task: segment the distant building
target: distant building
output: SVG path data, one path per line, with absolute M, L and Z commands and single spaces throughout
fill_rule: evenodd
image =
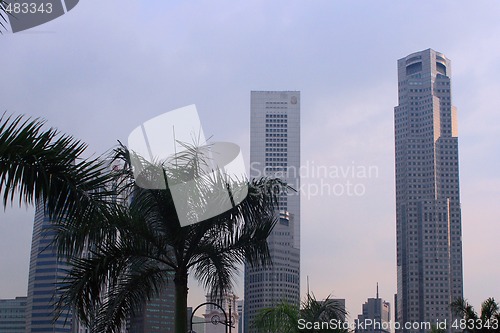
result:
M 346 318 L 345 314 L 346 312 L 346 301 L 345 299 L 331 298 L 330 297 L 330 301 L 336 302 L 339 306 L 339 308 L 343 311 L 344 315 L 339 319 L 344 322 L 345 322 Z M 322 304 L 325 301 L 318 301 L 318 303 Z
M 187 315 L 188 325 L 188 332 L 191 333 L 205 333 L 205 318 L 196 315 L 192 316 L 193 311 L 193 307 L 188 307 Z M 191 326 L 191 315 L 192 317 L 192 329 Z
M 204 315 L 205 319 L 205 333 L 226 333 L 226 315 L 227 317 L 227 321 L 231 321 L 232 327 L 232 332 L 237 333 L 239 330 L 239 315 L 236 300 L 237 302 L 238 297 L 232 293 L 225 295 L 223 298 L 206 296 L 207 302 L 215 303 L 219 305 L 219 306 L 208 304 Z M 224 310 L 224 313 L 220 308 L 221 306 Z
M 72 333 L 72 315 L 69 310 L 63 311 L 56 321 L 54 318 L 55 303 L 57 302 L 57 295 L 56 291 L 59 283 L 66 277 L 67 271 L 70 267 L 64 259 L 58 257 L 56 246 L 53 243 L 56 231 L 52 227 L 52 222 L 46 214 L 43 205 L 38 204 L 36 208 L 35 213 L 30 260 L 28 284 L 28 293 L 26 303 L 26 333 Z
M 129 333 L 155 333 L 174 332 L 175 294 L 174 284 L 170 281 L 162 290 L 158 295 L 145 302 L 135 315 L 131 317 L 129 327 Z
M 25 317 L 26 305 L 27 297 L 17 297 L 14 299 L 0 299 L 0 333 L 26 333 L 26 321 Z
M 238 333 L 244 333 L 244 324 L 243 326 L 244 320 L 244 300 L 237 300 L 236 304 L 237 306 L 237 311 L 239 316 L 238 323 Z
M 265 176 L 279 178 L 295 189 L 300 189 L 300 91 L 251 91 L 250 158 L 250 178 L 257 179 Z M 255 333 L 251 326 L 256 314 L 262 309 L 275 306 L 284 300 L 299 307 L 300 303 L 300 196 L 298 192 L 293 192 L 288 194 L 281 194 L 278 199 L 279 209 L 279 220 L 268 239 L 269 248 L 273 263 L 272 267 L 262 268 L 245 264 L 244 297 L 245 302 L 244 311 L 244 333 Z
M 362 314 L 358 315 L 358 317 L 356 321 L 355 330 L 356 333 L 390 333 L 390 304 L 379 297 L 378 290 L 378 284 L 377 287 L 377 293 L 376 298 L 368 298 L 366 302 L 362 306 Z
M 344 299 L 331 299 L 334 301 L 338 302 L 340 306 L 344 313 L 346 313 L 346 300 Z M 344 315 L 343 314 L 342 318 L 339 318 L 343 321 L 347 320 L 346 319 L 346 316 Z

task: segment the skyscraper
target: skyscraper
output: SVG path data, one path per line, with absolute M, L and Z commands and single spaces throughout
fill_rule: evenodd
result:
M 461 215 L 459 189 L 457 114 L 451 100 L 451 61 L 442 54 L 431 49 L 427 49 L 398 60 L 398 85 L 399 105 L 394 108 L 395 136 L 397 259 L 397 299 L 396 320 L 401 323 L 414 322 L 422 322 L 451 321 L 450 302 L 463 294 L 462 250 L 461 231 Z
M 57 291 L 58 283 L 61 283 L 66 276 L 69 266 L 64 259 L 58 258 L 56 246 L 53 243 L 55 235 L 55 231 L 51 226 L 51 221 L 45 213 L 43 205 L 38 204 L 36 208 L 34 222 L 30 261 L 26 315 L 26 333 L 36 332 L 47 333 L 68 333 L 72 332 L 72 314 L 68 311 L 61 313 L 58 319 L 54 321 L 54 316 L 55 302 L 57 302 Z
M 357 320 L 357 324 L 355 327 L 355 333 L 391 333 L 390 318 L 390 304 L 379 297 L 378 288 L 378 283 L 377 288 L 376 298 L 368 298 L 366 302 L 362 306 L 362 313 L 358 316 Z
M 279 220 L 268 240 L 268 242 L 274 266 L 266 268 L 254 267 L 245 264 L 244 311 L 244 333 L 252 333 L 251 325 L 255 316 L 260 309 L 273 306 L 282 301 L 286 301 L 298 305 L 300 301 L 300 198 L 299 191 L 300 179 L 300 91 L 251 91 L 251 121 L 250 178 L 259 178 L 263 176 L 279 177 L 298 191 L 288 194 L 281 194 L 279 198 Z

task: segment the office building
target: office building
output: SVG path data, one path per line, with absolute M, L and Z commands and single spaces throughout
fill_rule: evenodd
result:
M 5 333 L 26 333 L 26 318 L 25 320 L 26 305 L 27 297 L 17 297 L 14 299 L 0 299 L 0 332 Z
M 463 297 L 463 282 L 460 197 L 459 192 L 459 172 L 457 112 L 451 101 L 451 62 L 445 55 L 428 48 L 398 60 L 398 85 L 399 105 L 394 108 L 395 136 L 397 259 L 397 301 L 396 318 L 400 323 L 419 322 L 453 321 L 449 303 L 458 297 Z
M 45 213 L 44 206 L 38 203 L 35 212 L 31 251 L 28 284 L 28 289 L 26 313 L 26 333 L 56 333 L 72 332 L 72 316 L 70 311 L 63 311 L 60 315 L 57 320 L 54 320 L 54 312 L 58 298 L 57 288 L 66 276 L 69 265 L 64 259 L 58 257 L 56 247 L 53 243 L 55 235 L 55 231 L 52 227 L 52 222 Z
M 347 312 L 346 305 L 346 299 L 334 298 L 329 298 L 329 304 L 334 304 L 341 312 L 341 314 L 339 318 L 338 319 L 342 322 L 346 322 L 346 316 Z M 325 301 L 326 300 L 322 300 L 320 301 L 316 301 L 320 304 L 323 305 Z
M 244 318 L 243 320 L 244 312 L 244 300 L 237 300 L 236 305 L 237 305 L 238 319 L 238 332 L 236 333 L 243 333 L 243 326 Z
M 339 299 L 333 298 L 332 301 L 336 302 L 339 306 L 340 309 L 345 313 L 347 313 L 346 304 L 346 300 L 344 299 Z M 346 315 L 344 314 L 339 319 L 344 322 L 346 321 Z
M 379 297 L 378 288 L 377 284 L 377 292 L 375 298 L 368 298 L 366 302 L 362 306 L 362 313 L 358 316 L 355 327 L 355 333 L 390 333 L 391 331 L 390 304 Z
M 268 240 L 273 266 L 264 268 L 245 265 L 244 308 L 244 333 L 253 333 L 251 326 L 257 312 L 264 308 L 274 306 L 283 301 L 299 305 L 300 297 L 300 171 L 300 91 L 251 91 L 250 165 L 250 177 L 254 179 L 266 176 L 271 177 L 278 177 L 297 190 L 298 192 L 282 193 L 279 198 L 279 215 L 278 222 Z
M 133 333 L 153 333 L 174 332 L 175 328 L 174 324 L 175 306 L 175 290 L 173 281 L 169 281 L 167 284 L 157 296 L 153 297 L 144 303 L 141 308 L 137 310 L 135 314 L 130 319 L 128 332 Z

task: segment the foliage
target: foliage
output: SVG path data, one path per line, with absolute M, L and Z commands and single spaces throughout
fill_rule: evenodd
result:
M 270 308 L 264 308 L 258 312 L 254 320 L 253 326 L 259 331 L 270 333 L 293 333 L 298 332 L 299 308 L 298 306 L 282 301 L 277 306 Z
M 5 0 L 0 0 L 0 33 L 2 33 L 2 30 L 6 29 L 5 23 L 7 23 L 7 17 L 8 13 L 6 11 L 6 4 Z
M 90 159 L 81 158 L 87 146 L 69 135 L 64 135 L 53 129 L 44 129 L 44 120 L 6 116 L 0 116 L 0 192 L 4 206 L 14 202 L 15 195 L 19 194 L 19 204 L 32 204 L 37 200 L 43 204 L 57 231 L 56 241 L 61 255 L 70 259 L 73 266 L 60 290 L 59 312 L 71 307 L 83 322 L 89 325 L 93 332 L 118 332 L 128 316 L 148 299 L 154 296 L 168 283 L 174 283 L 176 291 L 176 331 L 186 333 L 187 291 L 188 273 L 192 273 L 210 293 L 222 295 L 232 287 L 232 280 L 240 264 L 246 261 L 252 265 L 271 265 L 267 240 L 276 222 L 276 187 L 288 189 L 279 179 L 263 179 L 246 182 L 248 193 L 245 199 L 225 212 L 196 224 L 181 227 L 170 190 L 146 189 L 139 187 L 132 173 L 131 154 L 123 145 L 115 150 L 112 163 L 119 162 L 123 168 L 110 172 L 110 162 L 100 158 Z M 208 202 L 215 204 L 226 200 L 233 181 L 219 171 L 202 175 L 204 161 L 198 158 L 199 150 L 188 146 L 184 153 L 176 155 L 176 168 L 155 164 L 145 165 L 145 176 L 149 181 L 170 180 L 178 183 L 190 179 L 200 179 L 193 190 L 197 195 L 186 194 L 187 203 L 197 212 Z
M 308 294 L 306 298 L 302 303 L 301 309 L 294 305 L 286 302 L 280 302 L 277 306 L 270 308 L 266 308 L 259 311 L 253 323 L 253 327 L 260 332 L 273 333 L 291 333 L 314 332 L 344 332 L 344 330 L 331 328 L 325 329 L 300 329 L 299 320 L 303 322 L 312 323 L 328 323 L 332 320 L 341 321 L 345 320 L 347 313 L 342 305 L 338 301 L 333 299 L 329 295 L 324 301 L 318 301 L 313 294 Z
M 199 179 L 200 183 L 196 185 L 197 197 L 213 203 L 226 199 L 229 179 L 220 172 L 214 172 L 211 177 L 202 177 L 200 163 L 205 162 L 198 159 L 197 150 L 193 147 L 178 155 L 175 168 L 153 163 L 143 168 L 149 172 L 146 176 L 153 182 L 163 179 L 168 189 L 147 189 L 138 187 L 132 171 L 131 154 L 124 146 L 115 149 L 114 160 L 122 163 L 123 168 L 115 174 L 116 206 L 108 210 L 97 223 L 82 224 L 65 221 L 59 224 L 58 241 L 67 253 L 73 254 L 73 268 L 61 290 L 63 294 L 59 306 L 75 308 L 80 319 L 91 327 L 93 332 L 118 332 L 129 314 L 134 312 L 143 302 L 157 294 L 168 283 L 174 283 L 176 291 L 176 332 L 187 332 L 187 290 L 188 273 L 192 273 L 201 284 L 213 294 L 221 295 L 231 290 L 234 276 L 238 271 L 238 266 L 246 261 L 253 265 L 271 265 L 268 246 L 266 240 L 275 225 L 277 201 L 274 186 L 285 186 L 279 179 L 263 179 L 247 182 L 248 194 L 242 202 L 225 212 L 201 222 L 181 227 L 168 184 L 188 179 Z M 82 256 L 83 252 L 75 252 L 74 248 L 83 249 L 86 241 L 88 252 L 87 256 Z M 204 204 L 188 195 L 186 200 L 193 205 Z M 105 235 L 104 239 L 93 235 Z
M 104 189 L 111 179 L 106 163 L 97 159 L 85 159 L 81 157 L 87 146 L 69 135 L 63 135 L 53 129 L 43 129 L 45 120 L 27 118 L 22 116 L 14 117 L 3 114 L 0 118 L 0 194 L 4 206 L 14 202 L 15 195 L 19 194 L 19 204 L 32 204 L 38 200 L 44 203 L 48 213 L 54 220 L 71 219 L 76 223 L 84 223 L 101 215 L 108 207 L 109 192 Z
M 485 333 L 496 332 L 500 332 L 500 313 L 499 304 L 494 299 L 490 297 L 481 304 L 481 311 L 479 315 L 473 307 L 466 299 L 460 298 L 457 299 L 451 303 L 451 309 L 455 315 L 466 320 L 462 323 L 468 326 L 467 332 L 480 332 Z

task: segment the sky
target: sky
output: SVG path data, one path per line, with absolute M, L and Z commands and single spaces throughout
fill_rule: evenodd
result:
M 355 1 L 332 0 L 324 1 L 225 1 L 203 0 L 185 1 L 81 0 L 77 6 L 64 16 L 24 32 L 1 34 L 2 76 L 0 83 L 0 109 L 10 114 L 44 118 L 48 125 L 87 142 L 87 156 L 102 154 L 125 140 L 134 128 L 150 118 L 186 105 L 196 104 L 206 136 L 216 141 L 228 141 L 240 144 L 247 162 L 249 156 L 250 90 L 297 90 L 301 92 L 301 165 L 322 166 L 344 171 L 370 169 L 371 173 L 335 177 L 310 174 L 301 181 L 301 291 L 304 298 L 308 276 L 310 289 L 319 299 L 330 295 L 345 299 L 351 319 L 356 318 L 367 298 L 375 296 L 377 281 L 381 297 L 392 303 L 396 287 L 396 270 L 393 109 L 397 104 L 397 59 L 428 48 L 444 53 L 452 62 L 452 104 L 458 107 L 461 200 L 462 204 L 464 275 L 464 296 L 476 307 L 488 297 L 500 298 L 498 254 L 500 250 L 500 139 L 499 93 L 500 89 L 500 1 Z M 0 212 L 0 299 L 26 295 L 34 208 L 15 204 Z M 192 277 L 188 303 L 194 306 L 204 301 L 204 292 Z M 335 193 L 316 191 L 324 183 L 338 186 Z M 235 293 L 243 297 L 243 278 L 238 277 Z

